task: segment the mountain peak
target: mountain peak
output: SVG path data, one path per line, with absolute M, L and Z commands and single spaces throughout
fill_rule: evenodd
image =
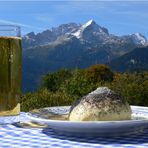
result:
M 120 41 L 118 40 L 123 40 L 123 42 L 128 42 L 126 41 L 133 42 L 131 43 L 137 45 L 141 45 L 145 46 L 148 45 L 148 42 L 145 36 L 144 36 L 140 33 L 135 33 L 130 35 L 124 36 L 126 37 L 121 38 L 117 36 L 112 36 L 108 31 L 108 29 L 103 27 L 98 24 L 92 19 L 90 19 L 85 23 L 81 25 L 81 24 L 74 23 L 62 24 L 60 26 L 51 28 L 49 31 L 49 29 L 44 31 L 40 33 L 35 34 L 34 32 L 31 32 L 27 34 L 23 37 L 25 45 L 24 47 L 26 48 L 30 46 L 44 45 L 55 41 L 58 40 L 60 39 L 58 38 L 71 38 L 75 37 L 81 41 L 81 42 L 94 43 L 96 43 L 95 44 L 104 42 L 111 43 L 115 43 Z
M 100 31 L 100 33 L 103 32 L 107 32 L 109 31 L 105 31 L 108 29 L 105 30 L 105 28 L 103 28 L 96 23 L 93 19 L 91 19 L 88 21 L 80 27 L 81 28 L 74 33 L 72 34 L 78 38 L 82 38 L 86 35 L 83 34 L 86 34 L 87 31 L 87 35 L 85 36 L 89 36 L 91 34 L 98 34 Z
M 146 45 L 147 41 L 146 37 L 140 33 L 137 32 L 137 33 L 132 34 L 132 38 L 135 43 L 139 44 Z
M 31 32 L 27 34 L 24 36 L 34 37 L 35 35 L 35 33 L 33 32 Z
M 85 28 L 91 25 L 96 24 L 96 22 L 92 19 L 90 20 L 83 25 L 82 27 Z
M 36 36 L 34 32 L 31 32 L 27 34 L 23 37 L 27 40 L 31 39 L 34 40 L 35 36 Z

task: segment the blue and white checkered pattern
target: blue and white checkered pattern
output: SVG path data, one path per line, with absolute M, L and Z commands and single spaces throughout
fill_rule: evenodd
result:
M 93 138 L 89 137 L 87 138 L 83 138 L 71 136 L 65 136 L 61 134 L 60 135 L 55 133 L 52 129 L 46 128 L 26 128 L 18 127 L 14 125 L 10 124 L 6 124 L 8 125 L 1 125 L 0 128 L 0 148 L 51 148 L 84 148 L 82 147 L 89 148 L 101 148 L 99 147 L 109 148 L 113 147 L 120 148 L 126 147 L 127 148 L 148 148 L 148 129 L 147 129 L 143 132 L 138 135 L 133 135 L 122 137 L 103 138 L 99 137 Z M 23 112 L 21 115 L 21 119 L 22 121 L 26 121 L 25 115 Z

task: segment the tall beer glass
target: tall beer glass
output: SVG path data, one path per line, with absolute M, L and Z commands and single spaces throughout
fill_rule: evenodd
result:
M 21 64 L 22 54 L 21 41 L 20 28 L 19 26 L 9 25 L 0 25 L 0 124 L 3 124 L 17 122 L 19 121 L 20 107 L 20 103 L 21 85 Z

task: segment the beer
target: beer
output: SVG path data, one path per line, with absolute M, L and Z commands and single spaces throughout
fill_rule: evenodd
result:
M 21 84 L 21 51 L 22 53 L 21 46 L 21 39 L 20 37 L 6 36 L 0 36 L 0 121 L 2 117 L 14 116 L 18 116 L 20 112 L 20 102 Z

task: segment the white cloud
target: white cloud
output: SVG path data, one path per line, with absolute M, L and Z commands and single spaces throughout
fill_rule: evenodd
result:
M 17 22 L 6 20 L 0 19 L 0 23 L 5 24 L 15 25 L 26 28 L 32 29 L 43 30 L 43 28 L 37 27 L 32 26 L 27 24 L 24 24 Z

